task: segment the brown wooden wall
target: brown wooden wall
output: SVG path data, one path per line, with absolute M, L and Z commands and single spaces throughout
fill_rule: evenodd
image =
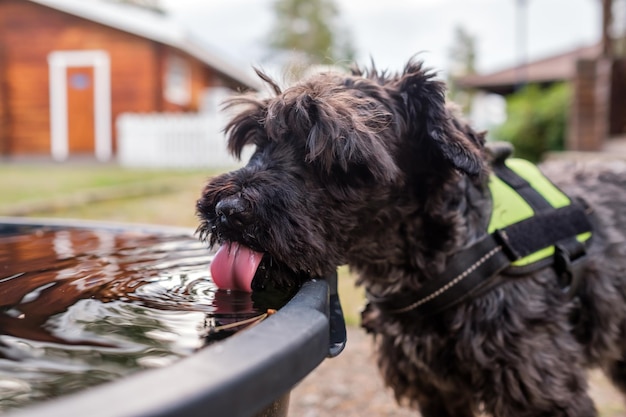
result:
M 580 59 L 576 65 L 576 72 L 573 79 L 573 97 L 570 114 L 568 118 L 568 131 L 567 146 L 568 150 L 587 151 L 597 151 L 601 149 L 609 131 L 609 122 L 612 63 L 609 59 Z
M 576 73 L 573 80 L 574 94 L 570 115 L 568 119 L 568 149 L 584 151 L 600 151 L 608 138 L 626 135 L 626 60 L 622 59 L 598 58 L 577 61 Z
M 611 98 L 611 110 L 609 132 L 611 136 L 622 136 L 626 134 L 626 58 L 623 58 L 615 60 L 613 68 Z
M 0 88 L 0 122 L 4 121 L 0 130 L 0 153 L 12 155 L 37 154 L 50 155 L 49 69 L 47 59 L 50 52 L 57 50 L 104 50 L 108 52 L 111 65 L 112 131 L 115 136 L 115 118 L 122 112 L 184 111 L 197 109 L 201 92 L 213 82 L 204 64 L 182 52 L 156 42 L 39 5 L 21 0 L 0 0 Z M 190 105 L 182 106 L 167 103 L 163 95 L 164 62 L 168 54 L 178 54 L 189 61 L 192 68 L 192 99 Z
M 0 157 L 7 154 L 8 138 L 8 120 L 7 97 L 7 80 L 5 76 L 5 64 L 6 60 L 4 54 L 4 47 L 0 41 Z M 0 40 L 2 37 L 2 28 L 0 25 Z
M 597 145 L 595 142 L 595 121 L 594 116 L 596 109 L 595 82 L 596 80 L 596 68 L 595 61 L 591 60 L 581 60 L 577 62 L 575 75 L 573 81 L 573 96 L 572 103 L 568 120 L 568 128 L 567 149 L 580 151 L 589 150 L 595 150 Z

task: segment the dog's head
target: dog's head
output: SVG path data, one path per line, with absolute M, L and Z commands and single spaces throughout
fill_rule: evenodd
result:
M 425 205 L 427 196 L 436 191 L 440 183 L 455 175 L 477 177 L 484 171 L 482 152 L 483 138 L 457 121 L 446 106 L 444 85 L 418 63 L 410 61 L 402 74 L 389 76 L 373 69 L 364 73 L 356 71 L 351 75 L 325 73 L 316 75 L 283 91 L 265 75 L 258 73 L 275 90 L 275 96 L 265 99 L 243 97 L 233 100 L 230 104 L 246 106 L 227 126 L 229 150 L 239 157 L 247 144 L 256 148 L 245 168 L 216 177 L 207 184 L 197 204 L 197 211 L 201 221 L 199 232 L 212 244 L 223 244 L 214 263 L 219 263 L 218 270 L 236 280 L 258 268 L 254 286 L 259 288 L 266 279 L 278 280 L 282 284 L 331 273 L 337 266 L 351 261 L 351 256 L 358 250 L 361 257 L 370 256 L 374 261 L 388 231 L 397 232 L 403 217 Z

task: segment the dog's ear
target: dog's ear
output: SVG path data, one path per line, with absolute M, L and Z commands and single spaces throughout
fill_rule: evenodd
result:
M 231 110 L 236 109 L 240 111 L 230 120 L 223 131 L 228 135 L 228 149 L 234 156 L 240 159 L 244 147 L 249 144 L 258 146 L 268 141 L 268 137 L 265 128 L 265 121 L 269 99 L 259 98 L 254 94 L 242 94 L 229 99 L 224 103 L 223 110 Z M 268 75 L 264 73 L 259 69 L 255 67 L 256 74 L 271 91 L 276 95 L 280 95 L 282 92 L 278 84 Z
M 406 123 L 410 132 L 419 136 L 426 146 L 432 149 L 455 168 L 469 175 L 475 176 L 481 173 L 485 168 L 482 156 L 482 149 L 484 142 L 484 135 L 473 131 L 467 126 L 463 126 L 455 117 L 446 105 L 445 98 L 445 87 L 444 83 L 435 79 L 435 74 L 424 69 L 421 62 L 409 61 L 401 77 L 390 87 L 397 89 L 403 101 L 405 107 Z
M 295 89 L 287 90 L 280 100 L 270 104 L 268 111 L 268 130 L 271 136 L 282 134 L 292 135 L 296 138 L 305 138 L 305 161 L 319 166 L 322 171 L 329 173 L 340 171 L 348 173 L 355 169 L 361 172 L 368 172 L 379 183 L 390 183 L 398 178 L 399 170 L 387 145 L 393 142 L 384 136 L 389 134 L 392 115 L 383 109 L 380 103 L 364 95 L 355 95 L 353 91 L 332 88 L 315 90 L 312 85 L 305 85 Z M 269 119 L 273 125 L 284 129 L 270 129 Z
M 264 126 L 264 122 L 266 111 L 266 102 L 262 100 L 258 100 L 252 97 L 241 96 L 231 99 L 226 102 L 225 108 L 232 108 L 241 106 L 245 107 L 235 115 L 225 127 L 224 131 L 228 136 L 228 151 L 240 160 L 243 149 L 246 145 L 258 145 L 262 142 L 267 141 L 267 135 Z

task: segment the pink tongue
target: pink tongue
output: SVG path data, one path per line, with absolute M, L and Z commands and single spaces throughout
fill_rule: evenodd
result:
M 221 289 L 240 290 L 250 292 L 252 291 L 251 284 L 254 276 L 263 256 L 263 253 L 252 251 L 251 249 L 236 243 L 228 243 L 221 246 L 218 250 L 210 266 L 211 273 L 214 283 Z

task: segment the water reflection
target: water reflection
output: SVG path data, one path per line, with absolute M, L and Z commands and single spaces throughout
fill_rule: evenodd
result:
M 209 276 L 209 265 L 212 256 L 196 239 L 186 236 L 160 236 L 132 231 L 37 228 L 0 228 L 0 411 L 56 396 L 116 378 L 141 369 L 166 365 L 201 348 L 208 340 L 207 322 L 229 323 L 262 313 L 265 306 L 256 306 L 249 294 L 217 291 Z

